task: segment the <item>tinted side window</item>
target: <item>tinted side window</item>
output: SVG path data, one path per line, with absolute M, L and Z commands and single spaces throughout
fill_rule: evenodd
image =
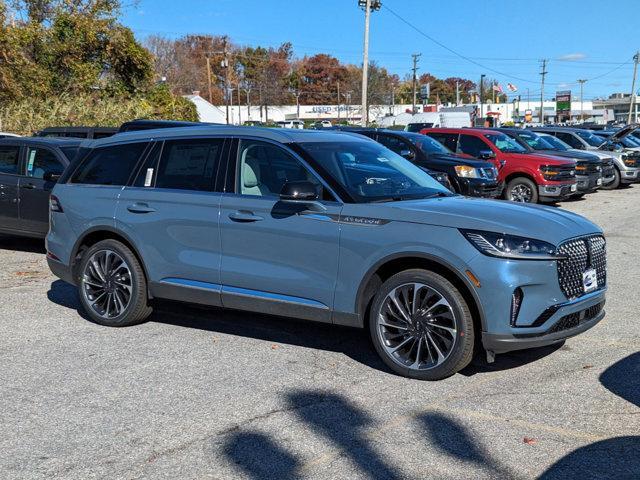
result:
M 160 188 L 212 191 L 215 176 L 224 142 L 224 138 L 218 139 L 197 139 L 166 141 L 163 150 L 158 169 L 155 187 Z
M 71 183 L 77 183 L 97 185 L 109 185 L 122 186 L 126 184 L 139 158 L 148 144 L 149 143 L 135 143 L 103 147 L 94 149 L 82 163 L 71 179 Z
M 157 142 L 150 151 L 140 168 L 133 184 L 136 187 L 153 187 L 155 184 L 155 179 L 156 177 L 158 164 L 162 150 L 163 142 Z
M 450 150 L 454 152 L 456 151 L 457 143 L 457 139 L 458 135 L 449 133 L 441 133 L 439 132 L 435 133 L 429 132 L 428 135 L 429 136 L 445 146 Z
M 14 174 L 18 174 L 18 173 L 19 146 L 0 146 L 0 173 Z
M 563 141 L 568 144 L 573 148 L 581 149 L 583 146 L 581 142 L 571 134 L 570 133 L 562 132 L 556 132 L 555 135 L 557 137 Z
M 482 140 L 477 137 L 469 135 L 461 135 L 458 145 L 459 151 L 468 155 L 475 157 L 479 157 L 481 150 L 490 150 L 489 146 L 486 145 Z
M 64 171 L 64 167 L 53 152 L 45 148 L 37 148 L 29 147 L 27 155 L 27 176 L 35 178 L 42 179 L 45 173 L 49 172 L 60 176 Z
M 322 196 L 322 186 L 312 173 L 307 170 L 299 161 L 281 148 L 266 142 L 247 140 L 243 140 L 240 145 L 238 158 L 239 172 L 237 176 L 239 183 L 236 191 L 244 195 L 263 196 L 278 196 L 285 183 L 296 181 L 308 181 L 317 185 L 319 195 Z

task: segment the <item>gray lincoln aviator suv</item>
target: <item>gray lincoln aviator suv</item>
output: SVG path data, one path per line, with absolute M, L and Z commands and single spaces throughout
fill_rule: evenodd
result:
M 556 343 L 590 328 L 603 318 L 606 286 L 605 240 L 600 229 L 582 217 L 559 209 L 453 195 L 419 168 L 374 141 L 349 133 L 207 126 L 129 133 L 94 142 L 67 170 L 53 190 L 46 257 L 54 274 L 77 286 L 83 308 L 94 322 L 110 326 L 133 325 L 150 317 L 154 297 L 266 313 L 369 329 L 375 348 L 386 364 L 398 374 L 421 379 L 439 379 L 459 371 L 470 362 L 475 344 L 484 348 L 490 361 L 495 353 Z

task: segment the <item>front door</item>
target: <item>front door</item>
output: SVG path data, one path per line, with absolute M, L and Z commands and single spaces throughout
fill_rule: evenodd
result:
M 116 212 L 116 226 L 130 237 L 144 260 L 154 296 L 211 305 L 220 305 L 220 258 L 219 211 L 221 194 L 215 191 L 215 182 L 225 142 L 224 138 L 193 138 L 158 142 L 150 152 L 132 185 L 124 188 L 120 195 Z
M 20 184 L 21 199 L 20 204 L 20 229 L 26 231 L 44 236 L 48 232 L 49 222 L 49 195 L 55 185 L 55 181 L 45 180 L 45 174 L 62 175 L 65 168 L 61 160 L 54 151 L 44 147 L 27 147 L 25 170 L 26 176 L 21 177 Z
M 19 167 L 20 147 L 16 145 L 2 145 L 0 148 L 0 230 L 11 231 L 19 229 Z
M 223 306 L 330 322 L 338 265 L 339 215 L 342 207 L 312 171 L 294 154 L 278 145 L 262 141 L 242 139 L 239 144 L 235 161 L 230 162 L 227 174 L 233 177 L 231 192 L 223 194 L 220 220 L 223 255 L 221 269 Z M 306 181 L 316 185 L 319 201 L 315 204 L 299 204 L 280 201 L 279 195 L 285 182 Z

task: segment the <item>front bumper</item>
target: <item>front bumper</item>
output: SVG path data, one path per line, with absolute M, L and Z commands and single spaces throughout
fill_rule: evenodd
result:
M 577 182 L 570 182 L 572 183 L 538 185 L 539 197 L 542 199 L 550 199 L 555 201 L 565 199 L 573 195 L 577 192 Z
M 621 183 L 634 183 L 640 181 L 640 168 L 629 168 L 620 171 L 621 177 Z
M 460 190 L 460 194 L 468 196 L 488 198 L 496 198 L 502 195 L 504 187 L 504 182 L 500 182 L 496 180 L 479 179 L 457 178 L 457 182 Z
M 602 185 L 602 177 L 600 173 L 601 172 L 597 172 L 586 175 L 576 175 L 577 185 L 577 192 L 581 194 L 585 193 L 589 193 L 594 191 Z
M 506 334 L 494 334 L 487 332 L 482 332 L 482 344 L 485 349 L 494 353 L 499 353 L 551 345 L 582 333 L 591 328 L 601 321 L 606 313 L 604 309 L 606 288 L 558 307 L 557 311 L 540 326 L 534 328 L 512 329 L 517 332 Z

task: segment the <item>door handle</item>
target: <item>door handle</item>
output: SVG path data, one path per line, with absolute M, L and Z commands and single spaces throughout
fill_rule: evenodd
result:
M 135 203 L 128 206 L 127 205 L 127 210 L 132 213 L 141 214 L 148 213 L 152 213 L 156 211 L 155 209 L 150 207 L 145 203 Z
M 229 214 L 229 218 L 233 221 L 238 222 L 243 222 L 247 223 L 250 222 L 254 222 L 263 220 L 263 217 L 255 215 L 251 212 L 245 211 L 236 211 L 236 212 Z
M 25 189 L 34 189 L 37 187 L 32 183 L 28 183 L 26 184 L 21 184 L 21 187 Z

